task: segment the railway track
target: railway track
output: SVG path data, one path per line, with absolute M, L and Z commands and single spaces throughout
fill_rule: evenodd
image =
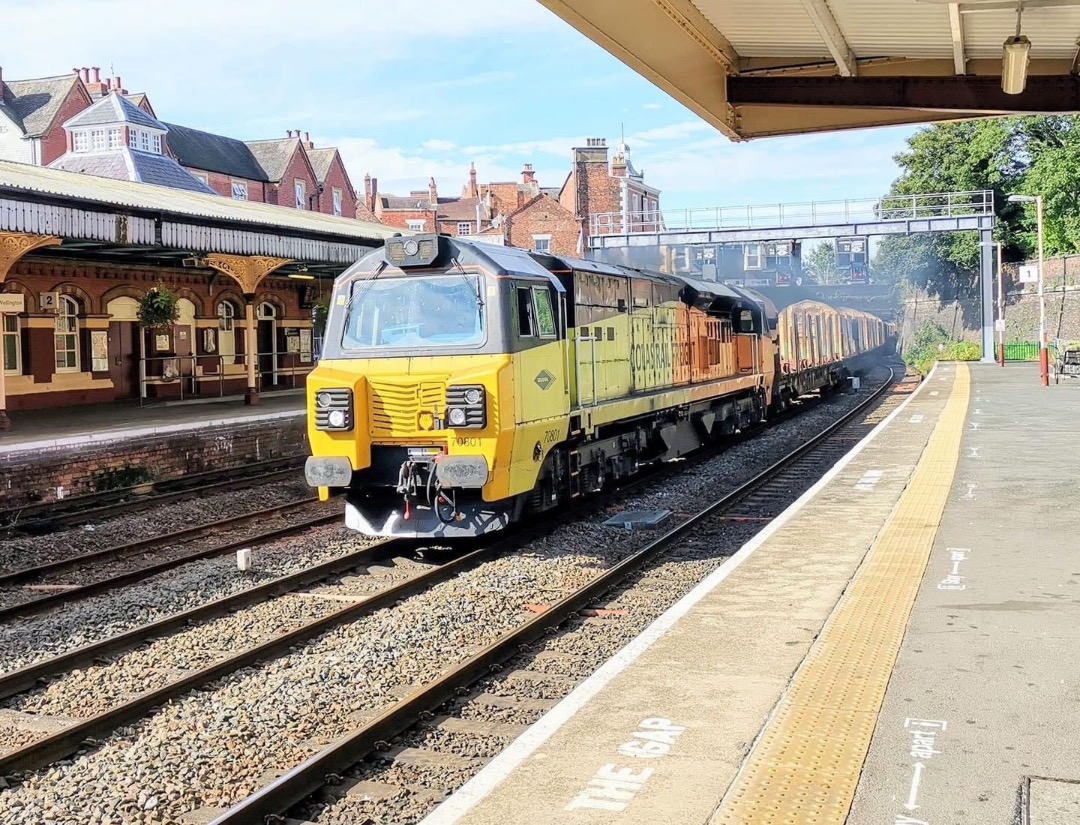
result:
M 550 632 L 570 615 L 649 562 L 705 518 L 742 518 L 732 507 L 754 500 L 759 507 L 779 506 L 782 498 L 771 496 L 768 485 L 789 486 L 807 470 L 800 460 L 816 449 L 819 462 L 833 460 L 851 444 L 824 449 L 825 442 L 820 436 L 704 512 L 687 519 L 659 540 L 628 557 L 582 589 L 554 605 L 504 638 L 389 710 L 349 738 L 340 748 L 318 754 L 316 767 L 301 765 L 224 816 L 221 821 L 252 821 L 268 813 L 280 813 L 318 788 L 311 779 L 329 763 L 341 765 L 339 773 L 369 754 L 379 742 L 386 742 L 494 666 L 519 652 L 519 646 Z M 458 558 L 431 565 L 405 580 L 368 595 L 347 597 L 345 604 L 291 629 L 140 694 L 0 757 L 0 775 L 32 770 L 68 756 L 80 748 L 173 699 L 240 669 L 272 658 L 334 627 L 395 604 L 477 567 L 485 561 L 512 551 L 551 527 L 499 540 Z M 401 542 L 385 542 L 249 589 L 0 677 L 0 699 L 10 697 L 81 665 L 135 648 L 152 639 L 208 621 L 359 569 L 370 574 L 371 566 L 400 557 L 404 549 Z M 846 438 L 838 429 L 852 426 L 852 420 L 887 389 L 888 384 L 829 431 L 834 442 Z M 618 490 L 607 504 L 633 493 L 638 486 L 657 483 L 657 473 Z M 457 722 L 457 729 L 468 730 L 468 722 Z
M 165 534 L 109 547 L 70 558 L 0 574 L 0 592 L 18 597 L 28 593 L 32 597 L 0 606 L 0 621 L 35 613 L 57 605 L 66 604 L 136 582 L 194 561 L 219 556 L 256 542 L 263 542 L 341 520 L 340 508 L 330 509 L 319 505 L 318 499 L 309 497 L 301 501 L 277 505 L 255 512 Z M 188 550 L 182 546 L 219 533 L 288 516 L 306 509 L 315 511 L 311 518 Z M 119 565 L 119 572 L 95 578 L 89 582 L 79 584 L 71 583 L 72 577 L 79 579 L 91 568 L 98 574 L 105 562 Z M 132 566 L 133 557 L 163 548 L 171 548 L 173 552 L 164 553 L 169 557 L 139 566 Z
M 207 471 L 165 481 L 152 482 L 45 502 L 33 503 L 0 511 L 0 538 L 21 534 L 32 535 L 45 533 L 119 515 L 132 513 L 217 492 L 247 488 L 294 476 L 302 469 L 303 460 L 294 457 L 256 463 L 239 469 Z
M 696 513 L 573 592 L 480 651 L 449 669 L 442 677 L 422 687 L 347 736 L 333 743 L 215 819 L 214 825 L 271 821 L 347 774 L 360 762 L 377 751 L 389 751 L 395 737 L 432 717 L 439 707 L 460 697 L 460 693 L 522 654 L 523 650 L 549 634 L 711 521 L 746 518 L 771 519 L 777 515 L 807 487 L 806 478 L 816 479 L 850 449 L 852 438 L 860 438 L 874 426 L 861 420 L 892 385 L 890 381 L 830 427 L 746 483 Z M 446 764 L 437 754 L 426 757 L 432 762 Z M 407 760 L 418 760 L 416 749 L 411 749 Z M 458 728 L 467 732 L 471 726 L 464 720 Z M 478 759 L 476 768 L 488 760 Z M 399 748 L 394 757 L 406 752 Z

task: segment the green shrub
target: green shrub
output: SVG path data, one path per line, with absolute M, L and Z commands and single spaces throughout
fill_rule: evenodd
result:
M 149 328 L 170 326 L 179 318 L 178 295 L 161 284 L 152 288 L 138 300 L 139 305 L 138 316 L 141 326 Z
M 928 373 L 936 361 L 972 361 L 981 359 L 982 350 L 980 344 L 953 341 L 944 328 L 932 322 L 926 322 L 916 332 L 912 347 L 905 352 L 904 361 L 924 375 Z

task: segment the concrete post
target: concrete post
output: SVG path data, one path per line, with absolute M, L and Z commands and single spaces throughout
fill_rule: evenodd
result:
M 995 363 L 994 338 L 994 320 L 995 316 L 993 296 L 994 272 L 994 255 L 992 230 L 980 230 L 980 286 L 982 317 L 982 363 Z
M 245 396 L 245 404 L 254 406 L 259 404 L 259 396 L 256 379 L 257 343 L 257 328 L 255 320 L 254 301 L 254 295 L 245 295 L 245 309 L 247 326 L 245 340 L 245 350 L 247 370 L 247 392 Z

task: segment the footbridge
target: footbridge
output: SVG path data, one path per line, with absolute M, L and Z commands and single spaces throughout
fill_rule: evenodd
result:
M 836 303 L 835 288 L 796 283 L 780 286 L 749 271 L 732 272 L 725 265 L 725 247 L 753 248 L 759 271 L 771 242 L 790 242 L 855 237 L 864 238 L 972 231 L 978 233 L 982 245 L 980 265 L 983 309 L 983 345 L 987 360 L 992 360 L 994 326 L 992 233 L 996 223 L 993 191 L 981 190 L 873 198 L 763 205 L 604 213 L 593 215 L 589 229 L 589 257 L 613 263 L 678 271 L 692 271 L 703 277 L 736 281 L 763 290 L 781 306 L 810 297 Z M 841 289 L 852 304 L 889 316 L 890 288 L 851 285 Z M 695 271 L 693 262 L 699 258 L 715 261 L 714 268 Z M 743 252 L 734 257 L 739 261 L 749 260 Z

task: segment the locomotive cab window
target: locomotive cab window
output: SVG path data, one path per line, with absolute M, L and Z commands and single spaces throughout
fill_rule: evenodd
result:
M 518 333 L 520 337 L 536 337 L 536 332 L 535 318 L 532 300 L 531 289 L 527 287 L 517 287 L 516 292 L 518 327 Z
M 738 319 L 738 332 L 744 334 L 753 333 L 755 327 L 753 314 L 751 310 L 744 309 L 739 312 Z
M 525 338 L 537 337 L 551 339 L 557 337 L 557 328 L 552 305 L 550 293 L 546 287 L 538 286 L 528 287 L 520 286 L 515 289 L 519 336 Z

